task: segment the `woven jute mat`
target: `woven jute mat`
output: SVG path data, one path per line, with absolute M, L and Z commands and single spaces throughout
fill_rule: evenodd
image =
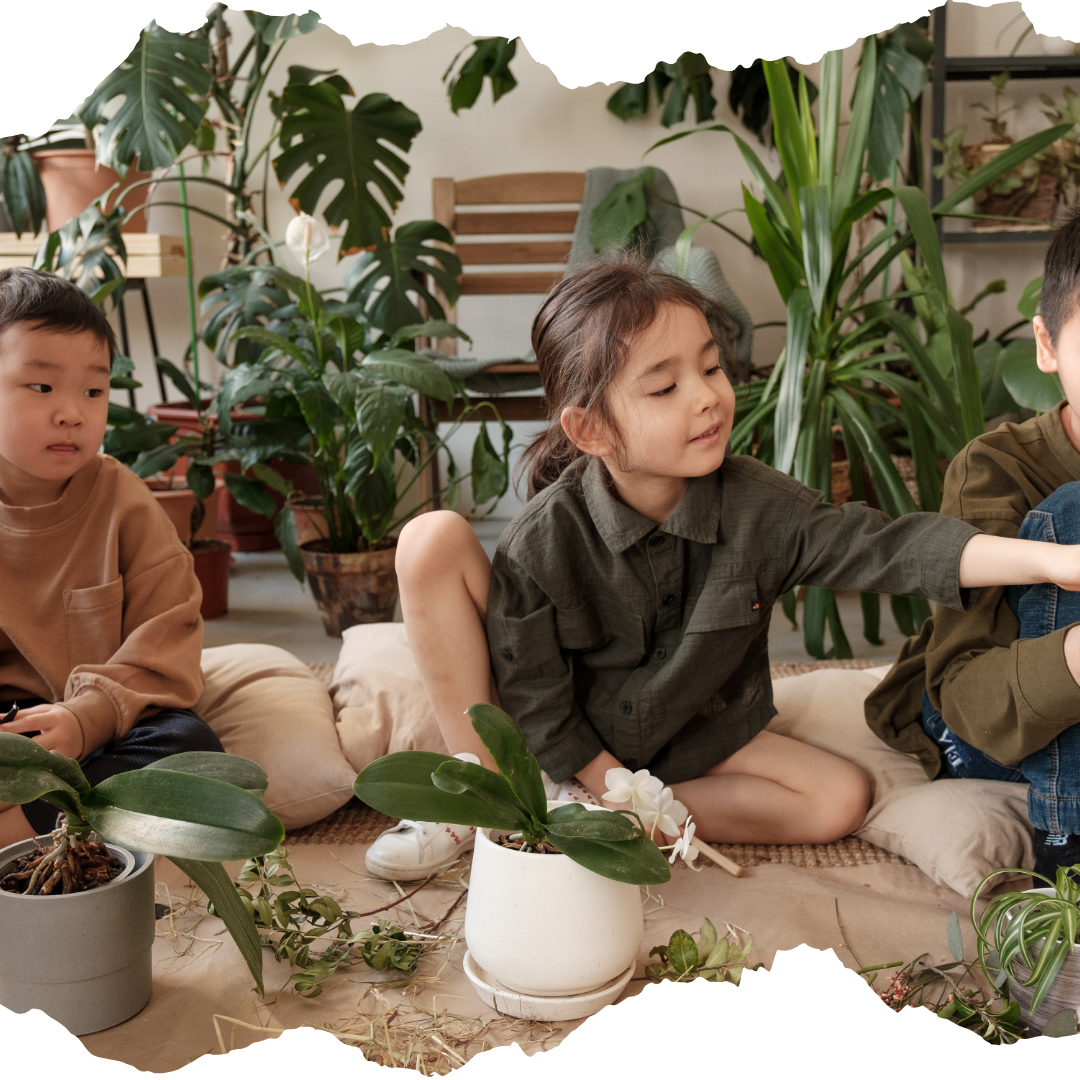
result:
M 906 864 L 908 860 L 854 837 L 848 837 L 830 844 L 816 845 L 712 845 L 741 866 L 751 867 L 763 864 L 776 864 L 800 867 L 854 867 L 881 863 Z M 310 844 L 344 845 L 371 843 L 384 830 L 397 821 L 354 799 L 341 808 L 315 824 L 289 832 L 285 838 L 285 845 Z M 842 660 L 777 663 L 770 666 L 773 680 L 827 668 L 863 669 L 880 665 L 881 660 Z M 323 662 L 308 665 L 315 674 L 329 687 L 335 664 Z

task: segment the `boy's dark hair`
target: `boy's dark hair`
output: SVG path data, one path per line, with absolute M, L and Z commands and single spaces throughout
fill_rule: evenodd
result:
M 1056 346 L 1060 331 L 1080 304 L 1080 207 L 1069 208 L 1065 221 L 1055 233 L 1047 252 L 1044 267 L 1044 279 L 1040 302 L 1040 312 L 1045 322 L 1052 344 Z
M 554 481 L 571 462 L 583 454 L 563 431 L 559 418 L 565 407 L 580 407 L 603 421 L 618 439 L 619 435 L 606 393 L 622 367 L 633 339 L 648 330 L 663 307 L 669 303 L 698 309 L 705 316 L 719 348 L 720 362 L 734 383 L 742 373 L 736 354 L 736 326 L 727 312 L 684 279 L 655 268 L 637 253 L 628 251 L 567 276 L 551 290 L 535 318 L 532 329 L 532 343 L 543 385 L 549 425 L 528 447 L 520 464 L 528 473 L 527 491 L 529 499 Z
M 52 273 L 23 267 L 0 269 L 0 338 L 10 325 L 21 322 L 31 323 L 40 328 L 73 333 L 89 331 L 109 349 L 110 360 L 118 350 L 115 335 L 104 313 L 83 290 L 70 281 Z

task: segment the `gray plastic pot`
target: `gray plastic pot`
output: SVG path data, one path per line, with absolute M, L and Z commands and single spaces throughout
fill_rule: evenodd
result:
M 61 1023 L 74 1035 L 84 1035 L 119 1024 L 139 1012 L 151 997 L 151 950 L 155 935 L 155 884 L 153 855 L 133 852 L 135 865 L 128 875 L 96 890 L 59 896 L 27 896 L 0 891 L 0 1005 L 18 1013 L 38 1008 Z M 12 860 L 33 850 L 36 841 L 24 840 L 0 850 L 0 877 Z

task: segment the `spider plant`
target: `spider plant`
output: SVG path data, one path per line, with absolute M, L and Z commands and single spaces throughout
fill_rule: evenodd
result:
M 1008 892 L 993 898 L 978 919 L 975 913 L 977 899 L 989 880 L 1003 874 L 1027 874 L 1032 872 L 1014 868 L 1000 869 L 983 878 L 971 900 L 971 921 L 977 932 L 979 961 L 987 978 L 998 985 L 1006 976 L 1033 991 L 1029 1014 L 1034 1014 L 1048 994 L 1080 934 L 1080 867 L 1060 867 L 1054 881 L 1038 874 L 1031 874 L 1032 878 L 1045 882 L 1053 891 L 1052 895 L 1034 891 Z M 1022 979 L 1015 969 L 1021 964 L 1030 974 Z
M 664 138 L 654 148 L 703 131 L 732 135 L 761 192 L 760 199 L 744 183 L 742 208 L 786 307 L 787 342 L 769 376 L 738 387 L 736 420 L 731 439 L 733 453 L 751 453 L 832 498 L 832 464 L 837 433 L 842 441 L 855 498 L 861 498 L 864 461 L 881 508 L 894 517 L 918 509 L 893 462 L 880 428 L 894 423 L 911 452 L 923 510 L 939 508 L 942 478 L 938 459 L 953 457 L 967 441 L 984 431 L 980 377 L 973 350 L 971 325 L 950 301 L 934 219 L 948 215 L 962 200 L 1049 145 L 1069 129 L 1063 124 L 1016 143 L 932 208 L 919 188 L 864 180 L 876 136 L 871 119 L 881 74 L 877 40 L 872 35 L 865 40 L 845 141 L 841 151 L 842 52 L 830 52 L 823 58 L 816 120 L 804 76 L 794 91 L 784 61 L 763 62 L 782 174 L 776 180 L 749 145 L 727 125 L 714 124 Z M 808 587 L 804 628 L 808 652 L 824 657 L 824 625 L 829 624 L 835 656 L 851 656 L 832 591 Z M 944 370 L 935 363 L 901 304 L 917 296 L 934 307 L 946 332 Z M 890 290 L 889 271 L 902 253 L 914 250 L 927 274 L 926 288 Z M 925 602 L 894 597 L 894 610 L 916 626 L 930 612 Z M 864 631 L 871 642 L 877 638 L 878 596 L 863 595 Z M 679 265 L 684 265 L 694 233 L 707 217 L 687 228 L 679 239 Z M 784 607 L 793 614 L 794 597 Z

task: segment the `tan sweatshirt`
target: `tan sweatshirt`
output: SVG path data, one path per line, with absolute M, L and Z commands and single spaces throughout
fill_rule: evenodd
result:
M 191 556 L 143 481 L 113 458 L 100 455 L 72 477 L 59 501 L 37 507 L 0 506 L 0 700 L 31 696 L 65 704 L 79 719 L 84 737 L 80 758 L 120 737 L 138 721 L 164 707 L 191 708 L 199 698 L 203 684 L 200 666 L 202 644 L 201 593 Z
M 918 635 L 906 641 L 893 668 L 866 700 L 866 718 L 877 735 L 896 749 L 917 754 L 931 779 L 941 770 L 940 754 L 921 726 L 922 696 L 925 688 L 950 730 L 1000 762 L 1012 764 L 1045 746 L 1067 728 L 1080 721 L 1080 688 L 1069 673 L 1062 648 L 1067 627 L 1038 638 L 1019 639 L 1019 621 L 1007 604 L 1007 588 L 982 588 L 969 612 L 957 612 L 940 606 Z M 1080 455 L 1069 440 L 1060 417 L 1062 405 L 1021 424 L 1006 424 L 971 441 L 952 462 L 945 477 L 942 513 L 971 523 L 990 534 L 1015 538 L 1026 514 L 1062 485 L 1080 479 Z

